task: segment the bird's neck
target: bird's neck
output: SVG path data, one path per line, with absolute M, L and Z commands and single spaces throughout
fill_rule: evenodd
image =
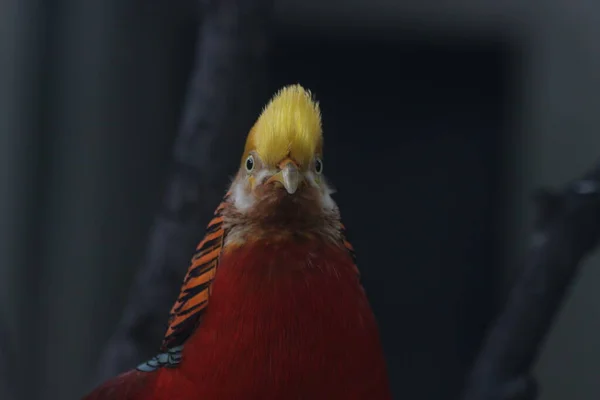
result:
M 302 208 L 295 209 L 284 203 L 268 212 L 246 213 L 239 212 L 231 203 L 223 212 L 223 220 L 226 231 L 225 246 L 238 246 L 260 242 L 276 243 L 299 244 L 311 241 L 330 243 L 336 246 L 342 241 L 341 230 L 341 223 L 337 209 L 328 212 L 319 210 L 304 213 Z

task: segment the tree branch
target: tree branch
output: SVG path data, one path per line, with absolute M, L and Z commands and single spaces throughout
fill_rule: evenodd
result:
M 263 101 L 268 21 L 271 13 L 272 0 L 229 0 L 203 1 L 203 21 L 198 31 L 196 56 L 180 130 L 174 148 L 173 170 L 167 185 L 161 211 L 155 219 L 144 260 L 131 289 L 130 298 L 115 332 L 100 359 L 96 379 L 100 382 L 130 368 L 151 357 L 157 351 L 166 328 L 169 309 L 175 299 L 195 246 L 201 240 L 206 223 L 225 192 L 227 182 L 246 134 Z
M 570 183 L 558 193 L 542 189 L 535 195 L 538 213 L 531 249 L 526 267 L 514 285 L 504 308 L 491 328 L 475 363 L 464 393 L 463 400 L 531 400 L 537 397 L 537 386 L 530 371 L 539 354 L 540 349 L 565 296 L 579 269 L 582 259 L 594 249 L 600 238 L 600 164 L 580 178 Z

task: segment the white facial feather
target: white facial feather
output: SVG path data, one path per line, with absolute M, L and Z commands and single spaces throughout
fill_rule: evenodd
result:
M 253 196 L 251 192 L 247 190 L 245 186 L 245 182 L 241 180 L 234 180 L 230 189 L 231 191 L 232 202 L 235 207 L 238 211 L 243 213 L 252 207 L 255 201 Z
M 324 210 L 329 211 L 334 210 L 337 206 L 335 202 L 330 195 L 336 191 L 329 187 L 323 178 L 320 179 L 320 182 L 317 182 L 316 176 L 312 171 L 308 171 L 305 176 L 308 182 L 313 186 L 318 188 L 321 192 L 321 204 Z
M 238 211 L 243 213 L 252 207 L 255 203 L 255 198 L 252 193 L 247 187 L 247 181 L 244 179 L 238 179 L 233 182 L 231 187 L 232 197 L 233 203 Z M 274 171 L 270 171 L 265 169 L 257 173 L 255 177 L 255 182 L 262 182 L 264 178 L 275 173 Z
M 256 200 L 252 192 L 247 186 L 247 181 L 244 179 L 237 179 L 233 181 L 231 188 L 232 198 L 232 203 L 239 212 L 243 213 L 248 210 L 254 205 Z M 324 179 L 319 179 L 317 182 L 317 178 L 311 170 L 305 173 L 306 179 L 311 186 L 318 188 L 321 193 L 321 206 L 327 213 L 337 209 L 337 205 L 331 196 L 336 191 L 328 186 Z M 262 182 L 267 176 L 271 176 L 277 172 L 273 170 L 262 170 L 256 174 L 255 179 L 256 182 Z

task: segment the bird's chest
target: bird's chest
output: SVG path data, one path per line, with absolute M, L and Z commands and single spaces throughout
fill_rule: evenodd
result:
M 222 393 L 244 391 L 246 398 L 265 398 L 266 393 L 297 393 L 296 398 L 314 398 L 314 391 L 326 393 L 333 383 L 358 380 L 380 352 L 375 321 L 350 259 L 343 249 L 309 244 L 302 246 L 287 246 L 277 245 L 237 249 L 226 253 L 223 257 L 213 286 L 208 308 L 199 328 L 185 345 L 183 367 L 187 374 L 202 382 L 203 390 L 216 390 Z

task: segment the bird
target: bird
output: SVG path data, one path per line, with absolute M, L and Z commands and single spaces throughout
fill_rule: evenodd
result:
M 354 250 L 341 219 L 339 209 L 332 197 L 334 190 L 323 174 L 323 134 L 321 109 L 312 92 L 299 84 L 292 84 L 279 89 L 263 109 L 248 134 L 238 170 L 206 229 L 205 236 L 196 249 L 168 319 L 168 327 L 158 354 L 151 359 L 95 388 L 83 400 L 193 400 L 231 400 L 235 399 L 260 400 L 388 400 L 392 398 L 386 362 L 377 322 L 361 281 Z

